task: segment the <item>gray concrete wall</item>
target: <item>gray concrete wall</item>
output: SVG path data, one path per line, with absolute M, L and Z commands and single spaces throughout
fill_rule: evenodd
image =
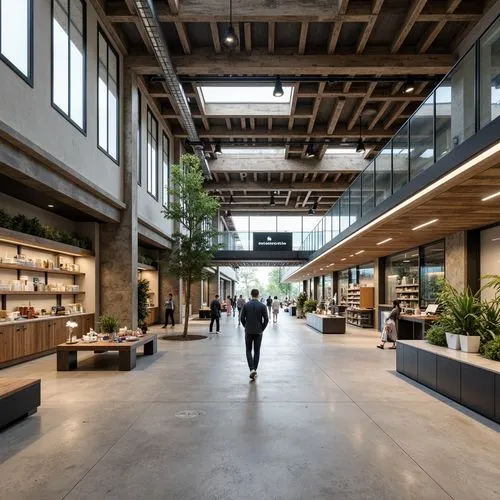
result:
M 1 94 L 9 97 L 2 100 L 0 108 L 0 120 L 86 178 L 117 198 L 122 199 L 122 169 L 97 148 L 97 17 L 90 2 L 86 2 L 87 12 L 87 130 L 85 135 L 71 124 L 51 106 L 51 0 L 36 0 L 34 4 L 34 84 L 33 89 L 4 63 L 0 61 Z M 124 65 L 120 62 L 120 69 Z

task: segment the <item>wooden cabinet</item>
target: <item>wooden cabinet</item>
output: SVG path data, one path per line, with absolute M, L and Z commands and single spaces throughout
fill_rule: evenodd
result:
M 8 363 L 14 360 L 46 353 L 53 351 L 57 345 L 66 341 L 67 335 L 66 322 L 70 320 L 77 322 L 78 326 L 74 331 L 74 335 L 81 337 L 83 333 L 87 333 L 94 324 L 94 313 L 76 316 L 51 317 L 38 321 L 29 322 L 29 321 L 17 324 L 5 325 L 0 325 L 0 366 L 4 363 Z

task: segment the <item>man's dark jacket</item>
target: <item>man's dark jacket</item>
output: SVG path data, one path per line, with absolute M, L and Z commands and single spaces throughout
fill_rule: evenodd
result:
M 245 328 L 245 334 L 262 334 L 269 322 L 267 307 L 257 299 L 252 299 L 243 306 L 241 317 L 241 322 Z

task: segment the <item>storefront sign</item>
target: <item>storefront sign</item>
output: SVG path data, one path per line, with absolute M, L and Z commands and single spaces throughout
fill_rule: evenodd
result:
M 253 232 L 253 250 L 289 251 L 293 250 L 292 242 L 292 233 L 268 232 Z

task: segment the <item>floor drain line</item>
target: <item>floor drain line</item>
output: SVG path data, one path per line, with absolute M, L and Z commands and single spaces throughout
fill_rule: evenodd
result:
M 206 415 L 206 412 L 203 410 L 183 410 L 178 412 L 174 415 L 178 418 L 185 419 L 191 419 Z

